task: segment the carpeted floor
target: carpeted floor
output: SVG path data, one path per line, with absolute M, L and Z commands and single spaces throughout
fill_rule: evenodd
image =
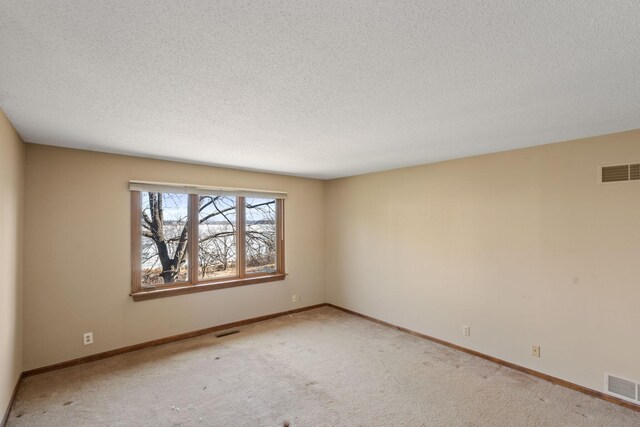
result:
M 374 426 L 640 426 L 640 413 L 611 404 L 463 353 L 327 307 L 242 327 L 240 333 L 220 338 L 208 335 L 28 378 L 23 381 L 9 419 L 9 426 Z

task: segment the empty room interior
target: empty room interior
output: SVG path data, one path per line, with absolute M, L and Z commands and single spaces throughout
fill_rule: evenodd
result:
M 640 1 L 444 1 L 157 1 L 1 0 L 0 15 L 0 426 L 640 426 Z

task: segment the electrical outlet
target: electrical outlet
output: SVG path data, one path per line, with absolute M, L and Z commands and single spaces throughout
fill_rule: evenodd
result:
M 532 356 L 540 358 L 540 346 L 534 345 L 532 347 Z
M 83 341 L 84 345 L 94 344 L 93 343 L 93 334 L 92 332 L 88 332 L 88 333 L 83 334 Z
M 298 301 L 298 295 L 294 295 L 296 294 L 292 295 L 292 303 L 294 303 Z
M 464 325 L 463 326 L 463 335 L 466 336 L 470 336 L 470 326 Z

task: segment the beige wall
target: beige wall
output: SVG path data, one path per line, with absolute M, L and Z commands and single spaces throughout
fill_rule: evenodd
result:
M 82 151 L 27 144 L 25 255 L 24 348 L 24 370 L 30 369 L 154 339 L 234 321 L 325 302 L 324 255 L 324 194 L 322 181 Z M 138 302 L 133 302 L 130 296 L 130 195 L 127 182 L 132 179 L 286 191 L 286 252 L 288 277 L 282 281 Z M 95 344 L 83 347 L 82 333 L 93 330 Z M 302 302 L 290 303 L 293 293 L 302 295 Z
M 22 245 L 24 154 L 24 144 L 1 109 L 0 112 L 0 270 L 2 278 L 0 282 L 0 419 L 3 417 L 22 369 Z
M 640 131 L 636 131 L 342 179 L 328 182 L 27 144 L 25 240 L 24 363 L 25 370 L 182 332 L 326 301 L 601 391 L 605 371 L 640 381 L 640 341 L 636 337 L 640 296 L 640 182 L 598 185 L 597 166 L 640 161 Z M 255 188 L 287 191 L 287 268 L 290 276 L 284 281 L 134 303 L 128 295 L 130 275 L 129 194 L 126 183 L 132 179 Z M 93 330 L 96 344 L 84 347 L 80 335 Z M 542 347 L 541 359 L 530 357 L 533 343 Z M 471 325 L 471 337 L 462 337 L 462 324 Z M 302 294 L 302 303 L 291 304 L 293 293 Z
M 618 134 L 330 181 L 326 186 L 327 256 L 327 298 L 329 302 L 601 391 L 605 371 L 640 381 L 638 326 L 640 322 L 640 182 L 598 185 L 598 166 L 640 161 L 640 130 Z M 531 356 L 531 344 L 541 345 L 541 359 Z M 462 324 L 471 326 L 471 337 L 462 336 Z

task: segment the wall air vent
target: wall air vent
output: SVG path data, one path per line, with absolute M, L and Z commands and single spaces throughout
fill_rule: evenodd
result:
M 640 384 L 620 377 L 609 374 L 605 374 L 605 390 L 608 394 L 636 403 L 640 403 Z
M 610 166 L 606 166 L 602 167 L 601 172 L 601 182 L 605 183 L 612 182 L 635 181 L 640 180 L 640 163 L 635 164 L 618 165 Z

